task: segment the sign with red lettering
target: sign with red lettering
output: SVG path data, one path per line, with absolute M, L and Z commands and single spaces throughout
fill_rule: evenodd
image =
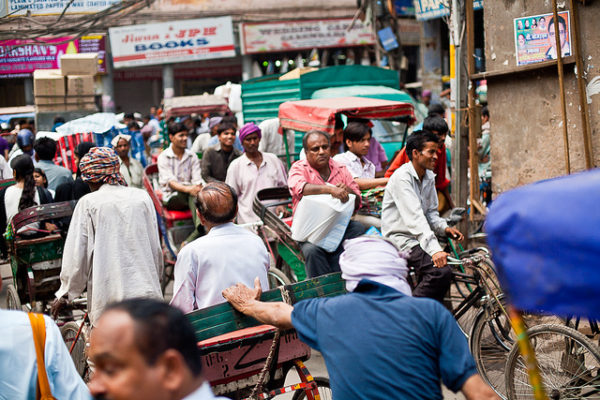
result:
M 235 51 L 231 16 L 217 18 L 186 20 L 161 23 L 110 28 L 109 33 L 114 67 L 119 68 L 146 65 L 157 65 L 208 59 L 235 57 Z

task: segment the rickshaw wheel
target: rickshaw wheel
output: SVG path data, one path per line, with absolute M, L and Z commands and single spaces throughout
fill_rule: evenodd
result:
M 22 310 L 22 305 L 17 291 L 15 287 L 11 284 L 7 285 L 7 299 L 6 301 L 7 305 L 7 309 L 12 310 Z
M 290 279 L 280 270 L 274 267 L 271 267 L 268 272 L 268 276 L 269 286 L 271 290 L 280 286 L 290 285 L 291 283 Z
M 85 325 L 81 332 L 81 333 L 77 339 L 77 342 L 73 345 L 75 339 L 79 330 L 79 322 L 71 321 L 63 325 L 60 329 L 63 340 L 70 351 L 72 346 L 73 347 L 70 355 L 74 363 L 76 369 L 80 376 L 87 382 L 88 380 L 89 367 L 87 361 L 86 347 L 87 339 L 87 333 Z
M 315 377 L 314 380 L 317 384 L 317 386 L 320 397 L 321 400 L 329 400 L 333 399 L 332 393 L 330 385 L 329 379 L 321 377 Z M 306 399 L 308 394 L 303 390 L 299 390 L 295 392 L 291 400 L 297 400 Z

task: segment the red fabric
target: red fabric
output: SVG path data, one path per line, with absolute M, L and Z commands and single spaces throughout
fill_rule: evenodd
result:
M 289 172 L 288 183 L 289 190 L 292 195 L 293 207 L 294 213 L 298 203 L 302 197 L 304 186 L 309 183 L 311 184 L 324 185 L 327 183 L 334 185 L 342 183 L 351 188 L 354 193 L 360 198 L 361 194 L 358 186 L 350 173 L 344 165 L 336 162 L 332 159 L 329 160 L 329 165 L 331 172 L 327 182 L 323 180 L 318 171 L 311 167 L 306 159 L 295 162 L 292 166 Z
M 450 181 L 446 177 L 446 167 L 447 161 L 445 144 L 443 145 L 437 150 L 438 157 L 433 171 L 436 175 L 435 179 L 436 185 L 436 189 L 443 190 L 449 185 Z M 404 147 L 393 160 L 390 166 L 386 172 L 384 177 L 391 177 L 395 170 L 404 164 L 410 162 L 410 161 L 406 153 L 406 147 Z

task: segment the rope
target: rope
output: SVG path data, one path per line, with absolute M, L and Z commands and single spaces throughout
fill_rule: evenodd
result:
M 260 399 L 259 395 L 262 391 L 263 386 L 265 382 L 267 372 L 270 370 L 271 366 L 274 356 L 277 351 L 279 344 L 281 333 L 281 329 L 278 328 L 275 333 L 270 349 L 268 356 L 262 369 L 259 375 L 257 382 L 250 395 L 248 399 Z M 290 296 L 288 292 L 284 286 L 279 286 L 278 289 L 280 290 L 283 302 L 287 304 L 291 304 L 291 300 Z

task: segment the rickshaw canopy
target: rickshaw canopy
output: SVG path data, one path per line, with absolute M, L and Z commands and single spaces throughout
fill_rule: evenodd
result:
M 175 97 L 164 100 L 164 107 L 167 117 L 172 117 L 186 116 L 194 113 L 198 114 L 207 113 L 225 113 L 229 110 L 228 103 L 224 97 L 216 95 L 205 94 L 201 95 Z
M 292 101 L 282 103 L 279 108 L 279 118 L 281 128 L 304 132 L 314 129 L 320 130 L 332 134 L 334 130 L 335 120 L 335 115 L 339 113 L 343 114 L 350 118 L 380 119 L 407 118 L 410 125 L 414 120 L 414 106 L 408 103 L 368 98 L 354 97 L 340 97 L 342 98 L 319 99 Z

